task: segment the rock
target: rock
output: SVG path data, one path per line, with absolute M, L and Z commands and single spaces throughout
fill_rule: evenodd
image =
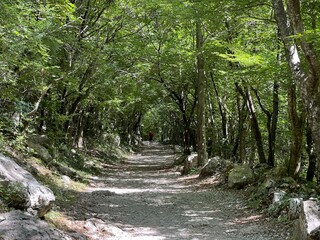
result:
M 294 220 L 299 218 L 301 212 L 301 208 L 303 199 L 301 198 L 291 198 L 289 202 L 289 205 L 288 216 L 290 220 Z
M 180 165 L 184 163 L 187 157 L 185 154 L 183 154 L 179 156 L 174 159 L 173 165 L 175 166 Z
M 70 185 L 71 181 L 70 177 L 65 175 L 62 175 L 61 178 L 63 182 L 63 183 L 66 188 Z
M 228 176 L 228 186 L 231 188 L 235 188 L 239 189 L 245 187 L 245 186 L 254 182 L 254 175 L 253 171 L 250 167 L 249 165 L 238 165 L 240 166 L 235 166 L 230 172 Z
M 279 216 L 284 209 L 285 207 L 285 203 L 284 198 L 286 194 L 286 192 L 282 190 L 277 191 L 273 192 L 273 196 L 272 203 L 269 207 L 268 209 L 268 213 L 269 215 L 274 217 L 275 218 Z
M 254 173 L 256 178 L 260 181 L 264 181 L 266 177 L 267 175 L 268 177 L 268 173 L 270 170 L 271 169 L 269 165 L 265 164 L 257 164 L 254 168 Z
M 187 156 L 187 157 L 184 162 L 184 167 L 182 173 L 182 175 L 186 175 L 190 173 L 192 169 L 192 168 L 196 168 L 198 165 L 198 154 L 196 153 L 191 153 L 191 155 Z
M 0 214 L 0 227 L 1 239 L 6 240 L 11 240 L 15 239 L 26 240 L 32 239 L 33 240 L 71 240 L 80 239 L 84 240 L 87 238 L 79 235 L 73 236 L 68 234 L 60 230 L 54 228 L 50 226 L 47 222 L 43 221 L 36 217 L 31 216 L 20 211 L 11 211 L 11 212 Z
M 183 147 L 182 147 L 178 145 L 173 145 L 173 148 L 172 146 L 174 153 L 182 153 L 183 151 Z
M 50 210 L 55 200 L 55 197 L 52 191 L 47 187 L 41 184 L 28 172 L 22 168 L 11 159 L 4 156 L 0 154 L 0 193 L 4 200 L 11 204 L 13 207 L 24 209 L 33 214 L 35 214 L 41 217 Z
M 57 169 L 60 174 L 65 175 L 69 177 L 74 180 L 77 180 L 81 179 L 81 176 L 74 170 L 57 162 L 53 164 L 56 169 Z
M 114 225 L 110 223 L 107 223 L 100 219 L 92 218 L 87 220 L 86 221 L 84 225 L 85 234 L 91 237 L 89 238 L 93 240 L 106 239 L 110 239 L 115 236 L 119 239 L 131 239 L 130 235 Z
M 47 148 L 51 147 L 52 146 L 52 142 L 51 141 L 46 135 L 30 135 L 32 136 L 28 136 L 28 141 L 31 142 L 32 142 L 36 144 L 41 145 Z
M 293 189 L 297 188 L 297 182 L 291 177 L 285 177 L 287 178 L 283 178 L 282 181 L 281 185 L 279 186 L 282 188 L 289 189 Z
M 218 171 L 222 171 L 222 170 L 225 166 L 225 161 L 218 156 L 217 156 L 208 160 L 208 162 L 204 165 L 200 171 L 199 178 L 203 178 L 211 176 Z
M 279 203 L 283 201 L 281 200 L 283 200 L 286 193 L 285 191 L 281 190 L 279 191 L 274 192 L 273 203 Z
M 183 166 L 179 166 L 175 168 L 177 169 L 175 171 L 180 173 L 181 175 L 183 172 L 184 167 Z
M 320 218 L 319 203 L 316 201 L 312 200 L 308 200 L 306 201 L 302 201 L 301 204 L 301 212 L 299 218 L 296 222 L 295 230 L 293 235 L 293 239 L 296 240 L 319 240 L 320 238 Z
M 270 189 L 274 188 L 276 184 L 275 180 L 268 178 L 267 179 L 266 178 L 262 184 L 262 187 L 266 189 Z
M 35 152 L 35 156 L 39 157 L 42 160 L 47 164 L 51 162 L 53 158 L 52 157 L 48 150 L 43 146 L 37 143 L 33 142 L 29 140 L 27 142 L 28 147 L 34 150 Z

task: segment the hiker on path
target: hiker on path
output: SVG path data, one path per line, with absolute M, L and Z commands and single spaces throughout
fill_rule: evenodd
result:
M 149 137 L 149 142 L 152 142 L 155 134 L 151 131 L 150 131 L 148 135 Z

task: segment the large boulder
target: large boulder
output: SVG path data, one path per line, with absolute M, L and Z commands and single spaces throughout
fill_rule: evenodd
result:
M 50 210 L 55 201 L 55 197 L 52 191 L 47 187 L 41 184 L 28 172 L 22 168 L 11 159 L 4 156 L 0 153 L 0 196 L 12 206 L 17 208 L 26 210 L 30 213 L 41 217 Z
M 48 163 L 47 164 L 51 162 L 53 158 L 51 154 L 49 152 L 47 148 L 37 142 L 35 142 L 32 140 L 28 140 L 27 143 L 28 147 L 34 151 L 34 155 L 37 157 L 38 157 L 46 163 Z
M 32 135 L 28 136 L 28 137 L 27 141 L 29 142 L 33 142 L 33 143 L 41 145 L 47 148 L 50 148 L 52 145 L 52 143 L 50 139 L 45 135 L 39 135 L 36 134 Z
M 320 211 L 319 202 L 315 200 L 308 200 L 306 201 L 302 201 L 301 204 L 301 212 L 299 218 L 300 219 L 296 221 L 296 226 L 293 237 L 294 240 L 319 240 L 320 238 Z
M 223 159 L 218 156 L 215 157 L 211 158 L 210 158 L 206 164 L 204 165 L 200 171 L 199 178 L 203 178 L 212 176 L 215 173 L 221 171 L 225 168 L 225 160 Z
M 231 188 L 235 188 L 239 189 L 244 187 L 249 184 L 253 183 L 255 179 L 253 170 L 251 168 L 249 165 L 237 165 L 239 166 L 235 166 L 229 173 L 228 178 L 228 186 Z
M 46 222 L 39 219 L 39 218 L 26 214 L 21 211 L 11 211 L 11 212 L 0 214 L 0 238 L 3 240 L 11 240 L 15 239 L 28 240 L 30 239 L 35 240 L 84 240 L 88 238 L 80 234 L 68 234 L 52 227 Z

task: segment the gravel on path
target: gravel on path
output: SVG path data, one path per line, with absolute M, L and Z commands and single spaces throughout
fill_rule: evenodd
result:
M 168 168 L 174 160 L 174 153 L 169 146 L 152 143 L 144 146 L 141 152 L 130 156 L 124 164 L 106 167 L 104 173 L 100 176 L 92 178 L 90 188 L 79 194 L 77 201 L 71 206 L 66 206 L 65 211 L 77 221 L 86 223 L 90 220 L 95 229 L 87 232 L 88 238 L 94 240 L 102 239 L 121 240 L 135 239 L 140 240 L 178 240 L 182 239 L 195 240 L 230 240 L 234 239 L 241 240 L 282 240 L 289 239 L 290 228 L 285 224 L 274 219 L 269 219 L 247 207 L 245 198 L 237 191 L 233 191 L 216 187 L 199 187 L 199 181 L 193 177 L 183 177 L 173 169 Z

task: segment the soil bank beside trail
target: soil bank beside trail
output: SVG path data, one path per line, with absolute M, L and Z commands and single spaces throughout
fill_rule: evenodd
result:
M 100 231 L 105 231 L 104 236 L 102 233 L 90 236 L 91 239 L 102 239 L 177 240 L 181 239 L 200 240 L 268 240 L 273 239 L 280 240 L 289 239 L 289 230 L 287 226 L 274 220 L 265 218 L 260 214 L 247 208 L 245 200 L 239 192 L 214 188 L 205 188 L 199 187 L 199 181 L 191 178 L 182 178 L 179 173 L 167 168 L 172 162 L 174 158 L 173 152 L 169 146 L 165 146 L 155 143 L 143 147 L 142 152 L 130 156 L 124 164 L 118 166 L 106 167 L 103 175 L 92 179 L 91 188 L 80 194 L 76 203 L 66 209 L 75 220 L 85 221 L 92 218 L 101 220 L 106 226 Z

